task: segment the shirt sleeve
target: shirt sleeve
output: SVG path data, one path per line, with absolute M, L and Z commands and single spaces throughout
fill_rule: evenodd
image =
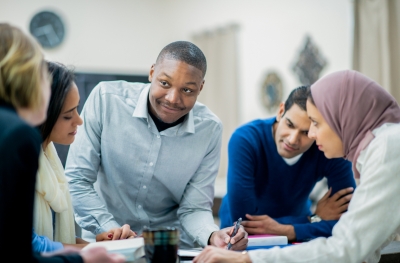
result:
M 33 252 L 49 252 L 58 250 L 63 249 L 63 247 L 62 243 L 58 242 L 51 241 L 50 239 L 45 236 L 41 236 L 37 235 L 33 230 L 32 233 L 32 246 Z
M 323 220 L 319 222 L 311 223 L 306 216 L 286 216 L 288 217 L 274 218 L 279 224 L 293 225 L 296 236 L 296 241 L 308 241 L 315 238 L 320 237 L 329 237 L 332 233 L 332 229 L 337 222 L 337 220 Z
M 328 178 L 328 188 L 332 187 L 332 191 L 331 196 L 340 190 L 346 188 L 351 187 L 355 188 L 356 186 L 351 167 L 351 163 L 343 159 L 329 159 L 331 160 L 326 160 L 328 164 L 324 167 L 325 169 L 324 175 Z M 304 217 L 307 221 L 299 223 L 300 219 L 294 217 L 286 219 L 286 224 L 292 224 L 295 232 L 297 241 L 308 241 L 315 238 L 320 237 L 327 237 L 331 236 L 333 228 L 337 221 L 338 220 L 323 220 L 317 223 L 310 223 L 306 217 Z
M 75 220 L 82 228 L 95 234 L 98 234 L 120 226 L 116 221 L 111 213 L 109 213 L 105 205 L 100 198 L 94 188 L 101 160 L 101 138 L 103 118 L 103 108 L 101 92 L 101 83 L 94 88 L 86 101 L 83 109 L 81 113 L 81 117 L 83 121 L 83 125 L 79 127 L 74 143 L 70 147 L 66 163 L 65 173 L 69 183 L 70 191 L 75 213 Z
M 208 153 L 204 158 L 196 172 L 187 185 L 179 206 L 177 213 L 183 229 L 193 240 L 202 246 L 205 247 L 212 232 L 219 230 L 219 226 L 215 225 L 212 213 L 212 207 L 214 195 L 214 183 L 218 172 L 220 157 L 222 134 L 222 125 L 216 125 L 214 129 L 210 134 L 213 134 L 210 144 Z
M 400 141 L 397 136 L 391 140 L 384 138 L 375 138 L 363 152 L 363 166 L 360 171 L 361 177 L 360 183 L 355 191 L 347 211 L 340 219 L 333 229 L 332 236 L 328 238 L 318 238 L 302 244 L 281 249 L 277 248 L 267 250 L 249 251 L 253 263 L 264 262 L 307 262 L 311 263 L 324 262 L 361 262 L 369 258 L 374 251 L 378 251 L 394 234 L 400 230 L 400 217 L 396 215 L 400 208 L 400 196 L 397 189 L 400 184 L 400 163 L 397 158 L 400 154 Z M 375 258 L 366 262 L 378 262 L 379 256 Z
M 355 188 L 356 185 L 352 170 L 351 162 L 341 158 L 333 159 L 326 160 L 324 175 L 327 179 L 328 188 L 332 187 L 332 191 L 331 196 L 337 192 L 345 188 L 351 187 Z
M 243 133 L 236 130 L 231 137 L 228 144 L 228 161 L 227 184 L 227 195 L 228 205 L 230 208 L 230 221 L 227 225 L 232 225 L 232 223 L 240 217 L 246 219 L 245 214 L 256 214 L 257 210 L 257 202 L 254 189 L 255 182 L 254 181 L 254 170 L 256 166 L 255 161 L 256 157 L 255 154 L 255 150 L 252 144 L 248 141 L 247 137 L 243 135 Z M 237 197 L 237 193 L 245 193 L 238 198 Z

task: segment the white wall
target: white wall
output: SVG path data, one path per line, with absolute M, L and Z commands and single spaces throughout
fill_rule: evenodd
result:
M 64 43 L 55 49 L 46 51 L 47 58 L 75 66 L 77 71 L 146 74 L 162 48 L 167 44 L 176 40 L 191 40 L 192 35 L 208 29 L 212 29 L 234 23 L 240 26 L 239 42 L 240 72 L 240 115 L 240 124 L 256 118 L 264 118 L 274 114 L 263 108 L 259 94 L 263 78 L 268 71 L 274 70 L 281 76 L 284 86 L 284 99 L 291 90 L 300 84 L 291 69 L 300 50 L 303 46 L 306 33 L 311 36 L 329 63 L 321 75 L 337 70 L 351 68 L 352 24 L 352 0 L 132 0 L 0 0 L 0 22 L 9 22 L 28 31 L 29 20 L 36 12 L 46 9 L 54 10 L 61 14 L 67 25 L 67 35 Z M 217 184 L 217 192 L 222 193 L 226 190 L 223 182 Z

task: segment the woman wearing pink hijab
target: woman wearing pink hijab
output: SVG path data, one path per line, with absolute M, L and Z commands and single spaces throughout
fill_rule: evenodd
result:
M 380 250 L 396 237 L 400 231 L 400 107 L 392 96 L 374 81 L 355 71 L 347 70 L 333 73 L 324 77 L 311 86 L 311 90 L 307 104 L 307 113 L 311 121 L 311 125 L 308 136 L 316 140 L 317 145 L 327 158 L 344 158 L 352 162 L 355 177 L 360 179 L 360 183 L 356 189 L 347 211 L 342 216 L 333 229 L 331 238 L 318 238 L 309 242 L 284 248 L 275 248 L 267 250 L 252 250 L 241 254 L 211 247 L 207 247 L 193 262 L 255 262 L 371 262 L 378 262 L 380 258 Z

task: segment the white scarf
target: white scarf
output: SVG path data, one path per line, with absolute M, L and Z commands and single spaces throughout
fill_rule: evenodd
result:
M 52 142 L 50 142 L 45 150 L 46 151 L 41 150 L 39 161 L 39 168 L 37 178 L 35 196 L 34 219 L 34 229 L 37 234 L 46 236 L 53 241 L 53 220 L 51 208 L 55 213 L 55 230 L 54 240 L 60 242 L 70 244 L 76 244 L 75 233 L 75 227 L 73 209 L 67 181 L 65 176 L 63 167 Z

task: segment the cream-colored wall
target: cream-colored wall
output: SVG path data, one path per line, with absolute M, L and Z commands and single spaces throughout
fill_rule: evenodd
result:
M 243 123 L 255 118 L 266 117 L 272 114 L 264 109 L 259 98 L 260 88 L 265 73 L 270 70 L 274 70 L 280 74 L 284 84 L 284 97 L 293 89 L 300 84 L 291 69 L 297 55 L 304 42 L 305 35 L 310 34 L 329 63 L 322 74 L 351 67 L 351 33 L 352 27 L 351 0 L 191 0 L 42 0 L 0 0 L 0 21 L 12 23 L 28 31 L 29 20 L 36 12 L 46 9 L 54 10 L 61 14 L 67 25 L 67 34 L 64 43 L 55 49 L 46 51 L 47 58 L 75 66 L 77 71 L 147 74 L 148 70 L 163 46 L 175 40 L 191 40 L 192 34 L 233 23 L 240 25 L 239 45 L 240 67 L 240 122 Z
M 47 58 L 75 66 L 76 71 L 146 74 L 163 46 L 175 40 L 191 40 L 193 34 L 234 23 L 239 25 L 239 83 L 240 89 L 239 100 L 240 124 L 253 119 L 269 117 L 274 114 L 263 108 L 260 98 L 260 86 L 267 71 L 274 70 L 281 76 L 284 86 L 284 98 L 294 88 L 300 84 L 291 69 L 298 53 L 304 43 L 305 35 L 309 33 L 329 63 L 322 74 L 351 67 L 352 25 L 352 0 L 163 0 L 0 0 L 0 22 L 9 22 L 28 31 L 29 20 L 36 12 L 46 9 L 53 10 L 61 14 L 67 25 L 67 34 L 64 43 L 55 49 L 46 51 Z M 223 178 L 217 181 L 217 196 L 225 193 L 225 183 Z

